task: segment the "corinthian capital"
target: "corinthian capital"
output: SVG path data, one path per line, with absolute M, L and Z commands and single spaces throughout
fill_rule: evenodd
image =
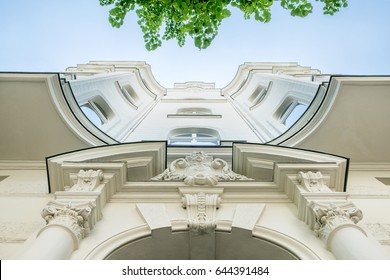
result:
M 46 222 L 48 226 L 54 225 L 58 225 L 63 226 L 71 230 L 79 242 L 90 232 L 91 225 L 90 224 L 90 217 L 95 205 L 91 202 L 83 207 L 74 207 L 71 203 L 65 204 L 52 203 L 48 205 L 42 210 L 41 215 Z
M 350 225 L 354 225 L 360 221 L 363 217 L 362 211 L 355 206 L 351 203 L 347 202 L 341 205 L 332 204 L 322 205 L 312 202 L 310 205 L 314 215 L 314 231 L 317 236 L 326 242 L 328 239 L 332 231 L 341 226 Z

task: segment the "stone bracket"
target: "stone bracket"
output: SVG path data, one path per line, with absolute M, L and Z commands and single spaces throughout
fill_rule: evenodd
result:
M 188 225 L 191 231 L 201 234 L 209 233 L 214 232 L 216 225 L 216 212 L 220 205 L 221 200 L 220 196 L 223 190 L 223 189 L 204 190 L 200 189 L 188 191 L 187 189 L 179 189 L 182 194 L 182 206 L 187 210 L 188 218 Z

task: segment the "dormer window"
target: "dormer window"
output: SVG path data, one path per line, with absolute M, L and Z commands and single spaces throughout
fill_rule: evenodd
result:
M 272 81 L 270 81 L 267 87 L 266 87 L 262 85 L 258 85 L 255 90 L 250 96 L 247 100 L 251 103 L 250 110 L 254 109 L 258 105 L 264 100 L 267 94 L 270 90 L 272 86 Z
M 104 99 L 103 97 L 99 96 L 95 96 L 88 100 L 88 102 L 80 106 L 81 109 L 86 116 L 95 126 L 99 127 L 106 123 L 111 119 L 114 117 L 114 113 L 111 108 L 108 104 Z
M 220 143 L 220 138 L 219 133 L 215 130 L 207 128 L 197 128 L 180 128 L 172 130 L 169 134 L 168 139 L 168 145 L 177 146 L 218 146 Z
M 176 114 L 181 115 L 211 115 L 212 113 L 211 109 L 207 108 L 197 107 L 190 107 L 186 108 L 181 108 L 177 110 Z
M 99 115 L 92 107 L 88 102 L 87 104 L 80 106 L 81 109 L 87 118 L 97 127 L 103 126 L 104 122 L 103 120 Z
M 295 104 L 294 104 L 292 109 L 289 113 L 287 117 L 285 118 L 284 123 L 287 126 L 285 127 L 290 127 L 301 117 L 308 107 L 307 105 L 299 103 Z
M 127 83 L 125 84 L 121 84 L 117 81 L 116 80 L 116 84 L 122 95 L 125 99 L 134 109 L 138 109 L 139 97 L 135 90 L 134 89 L 131 85 Z

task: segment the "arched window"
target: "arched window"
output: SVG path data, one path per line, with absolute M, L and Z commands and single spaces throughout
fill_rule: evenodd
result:
M 131 85 L 127 83 L 122 85 L 117 81 L 116 80 L 116 84 L 125 100 L 131 104 L 134 108 L 134 109 L 138 109 L 139 96 Z
M 175 129 L 170 132 L 168 136 L 168 145 L 179 146 L 218 146 L 220 143 L 220 138 L 219 134 L 216 130 L 207 128 L 202 128 L 193 127 L 189 128 L 181 128 Z
M 303 114 L 306 110 L 308 106 L 304 104 L 298 103 L 297 103 L 288 115 L 285 120 L 284 123 L 286 126 L 287 127 L 291 127 Z
M 114 117 L 114 113 L 111 108 L 108 104 L 104 99 L 103 97 L 99 96 L 95 96 L 88 100 L 88 102 L 80 106 L 80 107 L 83 112 L 87 117 L 95 126 L 99 127 L 106 123 L 111 119 Z
M 274 117 L 276 118 L 288 128 L 292 126 L 302 115 L 306 110 L 308 107 L 308 105 L 301 102 L 299 100 L 292 96 L 288 96 L 282 103 L 274 113 Z
M 88 104 L 83 105 L 80 107 L 83 112 L 88 119 L 97 127 L 99 127 L 104 123 L 102 119 L 99 116 L 93 109 L 90 104 L 86 103 Z
M 270 90 L 272 86 L 273 82 L 271 80 L 266 88 L 264 85 L 258 85 L 255 90 L 250 96 L 248 99 L 251 105 L 250 107 L 251 111 L 253 109 L 263 101 L 267 94 Z
M 184 108 L 180 108 L 178 109 L 176 114 L 181 115 L 211 115 L 212 113 L 211 109 L 207 108 L 199 107 L 188 107 Z

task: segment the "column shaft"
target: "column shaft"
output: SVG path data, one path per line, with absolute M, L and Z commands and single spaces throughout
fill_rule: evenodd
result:
M 69 259 L 74 250 L 77 248 L 77 245 L 74 234 L 68 229 L 63 226 L 59 225 L 54 225 L 43 228 L 38 237 L 34 241 L 30 248 L 21 256 L 21 259 L 38 260 L 60 260 Z
M 334 255 L 337 259 L 348 260 L 362 260 L 389 259 L 390 257 L 384 249 L 378 244 L 371 240 L 360 230 L 355 227 L 346 226 L 335 229 L 328 241 L 329 248 Z

